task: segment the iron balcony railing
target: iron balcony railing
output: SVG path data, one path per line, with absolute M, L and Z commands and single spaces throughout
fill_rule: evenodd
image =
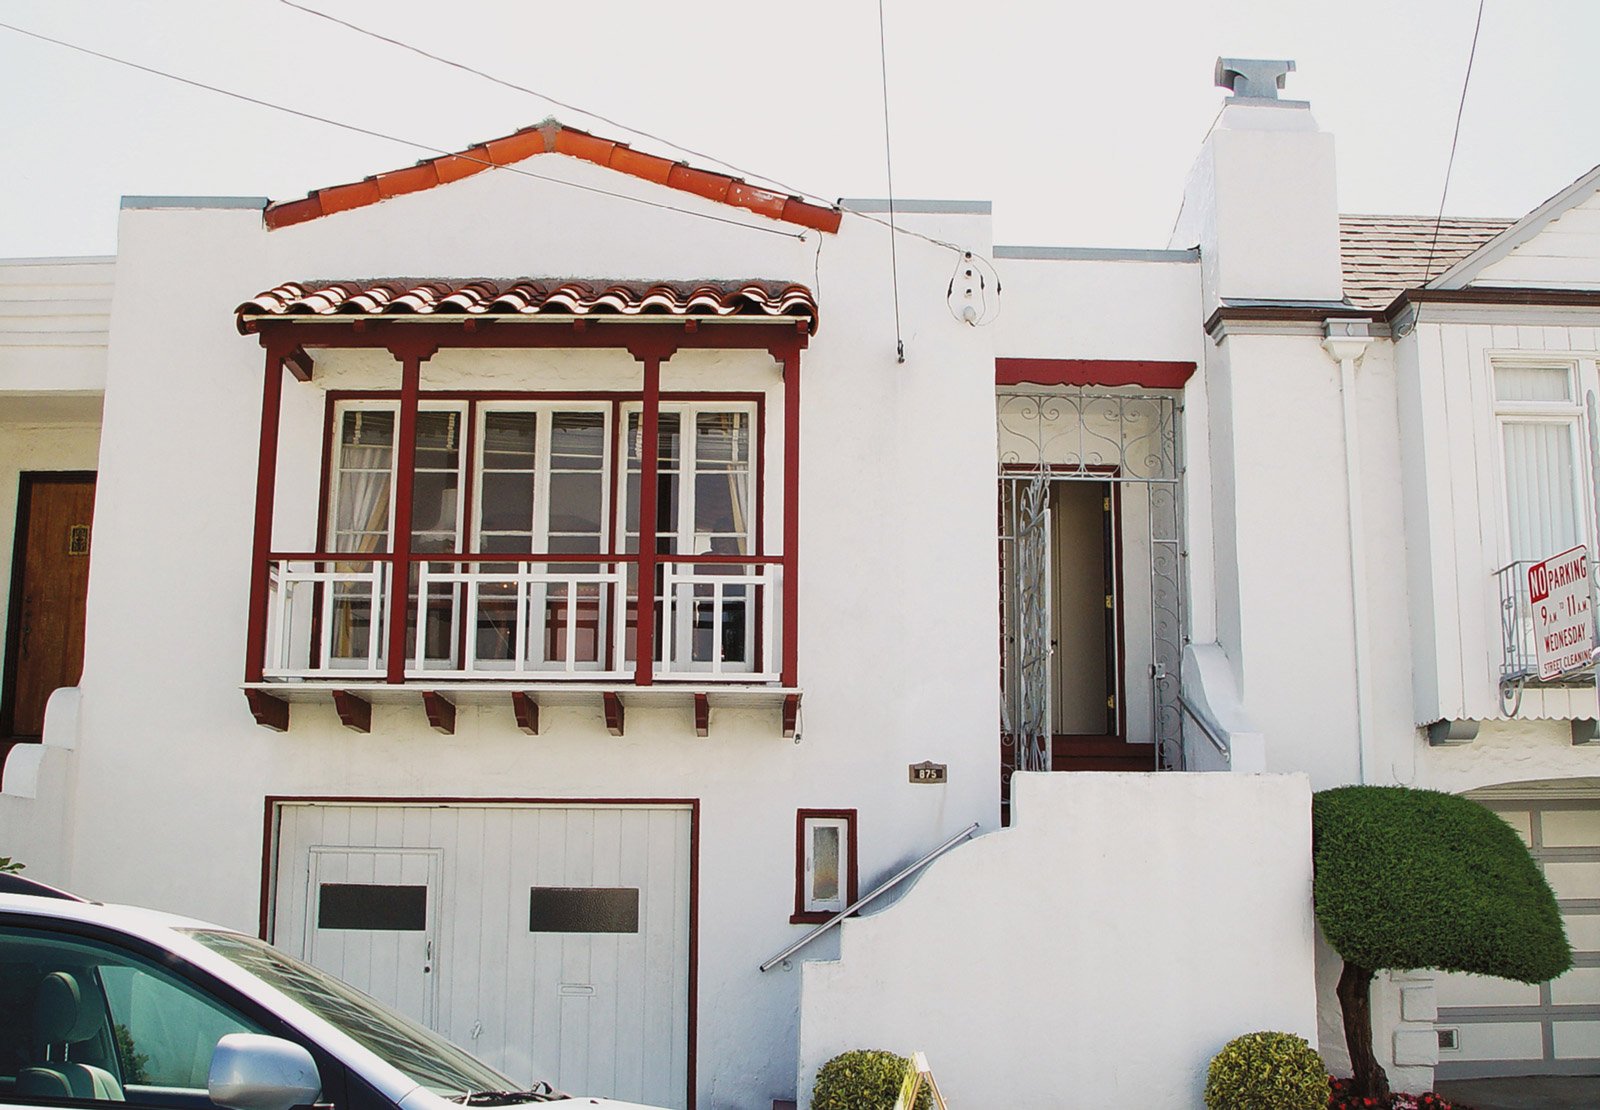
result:
M 637 679 L 638 559 L 635 555 L 431 554 L 412 556 L 403 589 L 397 591 L 394 558 L 383 554 L 273 554 L 268 562 L 265 680 L 382 679 L 389 675 L 390 631 L 398 609 L 406 620 L 404 674 L 406 679 L 633 681 Z M 651 615 L 654 659 L 647 672 L 653 679 L 768 684 L 781 681 L 781 567 L 779 557 L 662 555 L 658 561 Z
M 1498 584 L 1502 638 L 1502 656 L 1500 668 L 1500 685 L 1502 690 L 1540 683 L 1535 641 L 1535 610 L 1529 595 L 1529 570 L 1540 560 L 1516 560 L 1494 572 Z M 1544 686 L 1575 682 L 1592 683 L 1595 662 L 1592 658 L 1586 666 L 1568 671 L 1553 679 L 1543 681 Z

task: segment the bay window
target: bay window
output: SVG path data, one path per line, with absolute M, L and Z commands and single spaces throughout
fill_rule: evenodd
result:
M 620 676 L 632 669 L 638 606 L 639 492 L 643 432 L 641 402 L 620 398 L 549 401 L 530 398 L 428 398 L 417 409 L 410 550 L 429 558 L 411 563 L 404 590 L 408 668 L 422 671 Z M 772 587 L 771 566 L 738 560 L 759 555 L 760 404 L 751 400 L 663 400 L 659 408 L 655 522 L 654 641 L 657 665 L 680 672 L 751 673 L 763 669 L 756 648 L 764 625 L 774 623 L 761 595 Z M 327 596 L 327 667 L 376 671 L 381 653 L 386 576 L 398 574 L 381 557 L 391 552 L 397 465 L 397 401 L 377 397 L 335 403 L 324 512 L 327 551 L 345 556 L 317 578 Z

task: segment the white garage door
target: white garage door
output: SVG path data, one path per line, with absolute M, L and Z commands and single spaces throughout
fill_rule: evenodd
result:
M 1542 1074 L 1600 1074 L 1600 800 L 1554 799 L 1520 801 L 1484 800 L 1514 826 L 1530 846 L 1557 898 L 1574 955 L 1573 969 L 1547 984 L 1528 985 L 1500 979 L 1454 974 L 1440 976 L 1437 987 L 1441 1041 L 1439 1079 Z
M 687 806 L 569 805 L 448 805 L 283 803 L 279 805 L 273 941 L 416 1018 L 521 1082 L 543 1080 L 572 1093 L 679 1107 L 688 1104 L 691 812 Z

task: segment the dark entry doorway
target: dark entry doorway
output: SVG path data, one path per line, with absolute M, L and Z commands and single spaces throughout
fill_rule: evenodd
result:
M 0 695 L 0 742 L 38 739 L 41 735 L 46 703 L 54 689 L 79 683 L 83 667 L 85 611 L 96 475 L 92 472 L 24 472 L 20 478 L 8 621 L 3 691 Z

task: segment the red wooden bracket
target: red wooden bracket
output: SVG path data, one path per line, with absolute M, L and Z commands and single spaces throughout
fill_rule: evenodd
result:
M 786 738 L 795 738 L 797 731 L 801 696 L 797 694 L 785 695 L 782 711 L 782 735 Z
M 430 725 L 436 731 L 445 735 L 454 735 L 456 720 L 456 706 L 439 692 L 426 691 L 422 693 L 423 706 Z
M 251 712 L 257 724 L 278 732 L 287 732 L 289 725 L 289 703 L 285 700 L 260 690 L 245 690 L 246 697 Z
M 539 705 L 528 693 L 520 691 L 513 691 L 511 696 L 513 709 L 517 725 L 521 730 L 530 735 L 537 735 L 539 730 Z
M 709 733 L 709 702 L 708 695 L 701 693 L 695 693 L 694 701 L 695 732 L 698 737 L 707 737 Z
M 602 695 L 605 721 L 608 732 L 614 736 L 622 736 L 624 732 L 624 708 L 617 694 L 607 692 Z
M 360 733 L 371 733 L 371 702 L 349 691 L 335 690 L 332 694 L 335 706 L 341 721 L 347 728 Z
M 284 364 L 298 381 L 307 382 L 311 380 L 314 366 L 313 361 L 303 346 L 297 346 L 288 352 L 284 357 Z

